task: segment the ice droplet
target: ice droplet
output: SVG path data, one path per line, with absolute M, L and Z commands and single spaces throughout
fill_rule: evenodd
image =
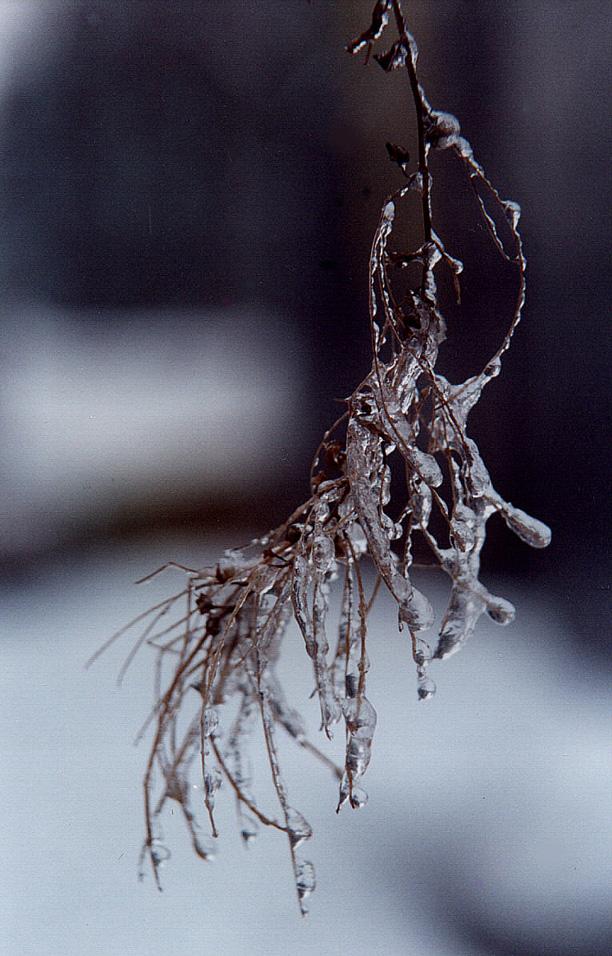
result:
M 491 596 L 487 602 L 486 610 L 490 618 L 496 623 L 500 625 L 507 625 L 513 621 L 516 613 L 513 605 L 505 599 Z
M 523 541 L 534 548 L 543 548 L 549 546 L 551 539 L 551 530 L 546 524 L 509 504 L 501 511 L 508 527 Z
M 204 790 L 207 797 L 208 797 L 211 808 L 214 806 L 214 796 L 219 789 L 222 783 L 222 775 L 218 768 L 214 767 L 210 769 L 207 768 L 205 772 L 204 785 Z
M 417 688 L 418 700 L 428 700 L 435 694 L 436 690 L 435 682 L 428 676 L 419 677 Z
M 214 861 L 216 855 L 215 851 L 208 842 L 203 841 L 200 836 L 194 833 L 192 836 L 194 843 L 194 848 L 197 854 L 204 860 L 208 862 Z
M 419 472 L 420 477 L 431 487 L 439 487 L 443 481 L 443 476 L 439 466 L 435 458 L 431 455 L 422 451 L 418 448 L 410 449 L 412 458 Z
M 517 202 L 510 200 L 505 200 L 502 204 L 506 215 L 510 223 L 513 230 L 517 230 L 519 221 L 521 214 L 521 207 Z
M 436 686 L 433 680 L 429 676 L 429 665 L 432 659 L 432 652 L 428 643 L 417 637 L 414 653 L 414 659 L 417 665 L 417 694 L 419 700 L 426 700 L 433 696 L 436 690 Z
M 162 844 L 160 840 L 154 839 L 151 845 L 151 855 L 155 866 L 159 868 L 163 867 L 171 857 L 171 852 L 168 847 Z
M 309 823 L 299 811 L 291 807 L 287 807 L 287 817 L 288 833 L 289 839 L 293 847 L 296 848 L 312 836 L 312 829 Z
M 350 539 L 355 556 L 358 558 L 364 555 L 367 551 L 368 546 L 366 537 L 361 527 L 357 521 L 354 521 L 350 526 L 348 530 L 348 536 Z
M 296 885 L 299 898 L 301 903 L 306 898 L 313 893 L 316 887 L 316 878 L 314 866 L 310 861 L 302 861 L 297 863 L 296 872 Z
M 244 844 L 248 847 L 252 843 L 255 841 L 259 831 L 259 826 L 256 820 L 247 815 L 243 815 L 243 821 L 240 834 Z
M 370 702 L 364 696 L 345 699 L 342 703 L 342 710 L 351 734 L 359 739 L 366 740 L 370 739 L 376 726 L 376 711 Z
M 455 506 L 451 521 L 450 527 L 453 543 L 463 552 L 469 551 L 474 547 L 476 532 L 476 516 L 472 510 L 458 501 Z
M 368 794 L 362 788 L 354 787 L 350 799 L 350 804 L 353 809 L 361 809 L 368 803 Z
M 432 494 L 430 488 L 425 484 L 420 482 L 418 487 L 413 494 L 410 501 L 413 517 L 415 523 L 424 526 L 428 525 L 431 513 L 432 505 Z
M 478 608 L 465 588 L 456 585 L 452 588 L 448 606 L 441 624 L 438 644 L 434 656 L 438 659 L 443 659 L 458 650 L 471 634 L 482 603 L 478 600 Z
M 383 212 L 383 218 L 386 222 L 391 223 L 393 222 L 395 214 L 395 205 L 391 200 L 385 206 Z
M 411 596 L 401 604 L 399 612 L 400 621 L 407 624 L 413 630 L 425 630 L 432 626 L 434 622 L 434 614 L 433 609 L 428 599 L 419 591 L 413 587 Z
M 448 112 L 442 111 L 432 111 L 429 116 L 429 120 L 431 121 L 430 134 L 432 137 L 447 136 L 460 133 L 460 123 L 456 116 Z
M 204 733 L 205 737 L 211 737 L 215 735 L 219 724 L 219 719 L 217 711 L 213 708 L 206 708 L 204 715 Z
M 428 665 L 432 658 L 432 652 L 428 643 L 419 638 L 416 642 L 416 649 L 414 659 L 418 666 L 422 668 Z
M 350 673 L 347 677 L 347 693 L 356 695 L 345 698 L 342 702 L 342 710 L 346 721 L 347 739 L 345 758 L 345 769 L 340 786 L 338 809 L 345 803 L 349 796 L 356 780 L 364 774 L 370 762 L 373 737 L 376 725 L 377 717 L 374 707 L 363 694 L 358 694 L 358 678 Z

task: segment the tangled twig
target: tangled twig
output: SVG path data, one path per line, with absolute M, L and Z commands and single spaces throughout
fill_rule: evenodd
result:
M 371 248 L 369 305 L 372 355 L 372 369 L 347 400 L 345 413 L 323 437 L 311 470 L 311 496 L 282 525 L 244 548 L 228 551 L 213 567 L 186 571 L 186 588 L 150 610 L 150 621 L 126 662 L 145 641 L 157 650 L 159 682 L 162 661 L 172 660 L 172 676 L 165 691 L 160 691 L 151 717 L 155 730 L 144 781 L 146 833 L 142 857 L 149 860 L 159 887 L 159 869 L 169 853 L 159 840 L 158 820 L 169 799 L 179 804 L 196 853 L 206 860 L 212 853 L 210 840 L 203 838 L 192 806 L 191 763 L 200 757 L 204 806 L 213 838 L 217 835 L 214 815 L 216 794 L 223 781 L 236 800 L 242 838 L 249 843 L 263 824 L 287 835 L 301 912 L 315 885 L 314 866 L 302 856 L 300 846 L 313 832 L 301 813 L 291 805 L 279 764 L 276 736 L 279 728 L 325 763 L 339 778 L 338 810 L 346 803 L 357 809 L 368 799 L 360 784 L 370 760 L 377 713 L 367 696 L 367 630 L 373 595 L 368 596 L 360 565 L 366 555 L 397 606 L 399 627 L 409 634 L 420 700 L 429 698 L 436 689 L 429 675 L 430 660 L 445 658 L 464 645 L 484 612 L 499 624 L 510 624 L 515 610 L 509 602 L 490 593 L 478 578 L 487 520 L 497 512 L 525 543 L 542 548 L 551 540 L 549 528 L 502 499 L 495 490 L 476 444 L 467 434 L 467 418 L 487 383 L 500 373 L 502 357 L 521 317 L 525 291 L 525 261 L 518 225 L 520 211 L 516 203 L 502 199 L 476 159 L 454 116 L 432 109 L 418 80 L 416 43 L 406 27 L 399 0 L 377 0 L 370 27 L 347 48 L 352 55 L 372 48 L 394 21 L 397 37 L 387 51 L 374 57 L 384 71 L 406 69 L 415 110 L 418 139 L 417 169 L 410 173 L 407 151 L 388 143 L 389 155 L 405 176 L 402 186 L 384 202 Z M 482 371 L 456 386 L 436 371 L 439 346 L 445 340 L 445 322 L 438 303 L 436 270 L 448 269 L 459 300 L 462 263 L 447 251 L 432 222 L 430 154 L 435 150 L 451 151 L 464 167 L 495 249 L 517 270 L 518 290 L 509 331 Z M 344 767 L 338 768 L 306 738 L 303 721 L 287 702 L 275 671 L 285 631 L 292 617 L 296 621 L 312 664 L 323 729 L 328 738 L 341 719 L 347 736 Z M 450 599 L 434 643 L 422 635 L 435 624 L 431 603 L 411 582 L 414 537 L 421 536 L 431 552 L 431 566 L 441 568 L 451 579 Z M 263 811 L 255 798 L 248 758 L 249 743 L 258 726 L 262 732 L 280 812 L 280 820 Z M 410 251 L 393 248 L 397 210 L 410 192 L 420 196 L 423 243 Z M 327 637 L 330 588 L 339 579 L 341 592 L 337 644 L 331 656 Z M 400 297 L 394 276 L 416 263 L 419 279 Z M 182 599 L 187 605 L 179 620 L 155 632 L 156 625 Z M 392 501 L 392 473 L 401 474 L 403 501 Z M 226 727 L 219 715 L 233 701 L 236 715 Z M 181 736 L 179 724 L 197 701 L 197 711 Z

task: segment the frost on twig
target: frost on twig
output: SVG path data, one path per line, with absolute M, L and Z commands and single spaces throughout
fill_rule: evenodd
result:
M 366 557 L 397 606 L 398 626 L 408 637 L 415 666 L 418 698 L 425 700 L 436 691 L 428 672 L 433 659 L 443 659 L 463 647 L 484 612 L 502 626 L 511 622 L 515 611 L 509 602 L 490 593 L 478 578 L 488 519 L 496 512 L 527 545 L 544 548 L 550 540 L 549 528 L 503 500 L 494 487 L 475 441 L 468 436 L 468 416 L 489 381 L 498 375 L 524 304 L 525 270 L 517 203 L 502 199 L 474 156 L 455 116 L 432 109 L 417 77 L 417 45 L 406 28 L 398 0 L 377 0 L 370 26 L 348 49 L 356 55 L 395 30 L 388 48 L 374 57 L 383 71 L 406 70 L 416 116 L 418 155 L 413 171 L 406 150 L 387 143 L 388 155 L 404 174 L 401 187 L 384 202 L 371 247 L 369 306 L 372 358 L 371 370 L 347 400 L 344 416 L 325 434 L 313 461 L 310 496 L 282 525 L 246 547 L 226 552 L 215 565 L 199 570 L 186 569 L 186 589 L 151 610 L 149 623 L 137 646 L 146 641 L 156 649 L 159 675 L 162 663 L 171 662 L 171 679 L 159 693 L 150 719 L 155 729 L 144 782 L 146 833 L 143 851 L 159 886 L 159 871 L 169 853 L 160 841 L 160 817 L 168 801 L 179 805 L 197 855 L 209 859 L 216 835 L 215 804 L 220 786 L 236 801 L 240 832 L 245 842 L 253 841 L 261 825 L 282 831 L 287 837 L 300 909 L 315 886 L 314 868 L 301 849 L 313 832 L 301 813 L 292 806 L 280 767 L 277 734 L 281 730 L 335 773 L 339 782 L 338 810 L 346 803 L 358 808 L 368 800 L 361 783 L 370 759 L 377 714 L 367 695 L 368 654 L 366 644 L 372 594 L 367 594 L 361 564 Z M 447 269 L 459 300 L 462 265 L 432 227 L 430 155 L 434 150 L 451 152 L 464 169 L 495 249 L 515 269 L 518 289 L 508 332 L 481 372 L 453 385 L 435 369 L 446 329 L 437 293 L 437 272 Z M 302 720 L 286 700 L 276 672 L 283 637 L 292 618 L 297 623 L 312 670 L 324 734 L 331 737 L 338 723 L 344 723 L 346 742 L 344 766 L 338 768 L 307 739 Z M 451 578 L 450 599 L 435 636 L 433 606 L 412 582 L 413 544 L 419 536 L 429 550 L 431 561 Z M 276 812 L 260 805 L 249 762 L 249 746 L 256 733 L 263 739 L 278 805 Z M 397 214 L 408 194 L 416 195 L 420 203 L 422 242 L 416 249 L 397 247 L 394 232 Z M 330 589 L 340 590 L 340 617 L 331 651 Z M 409 265 L 418 278 L 400 294 L 396 276 Z M 187 606 L 176 622 L 162 628 L 159 622 L 182 600 Z M 194 792 L 189 768 L 199 759 L 202 792 Z M 229 701 L 234 704 L 232 720 L 219 719 Z M 198 818 L 206 819 L 210 836 L 203 836 Z

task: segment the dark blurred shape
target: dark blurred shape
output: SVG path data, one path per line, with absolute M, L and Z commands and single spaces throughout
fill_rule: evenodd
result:
M 5 96 L 3 129 L 5 195 L 10 195 L 7 228 L 12 254 L 4 272 L 12 292 L 69 306 L 106 308 L 219 305 L 245 298 L 286 306 L 299 299 L 305 285 L 296 263 L 311 260 L 323 227 L 318 215 L 302 216 L 304 207 L 326 210 L 334 190 L 334 169 L 322 161 L 326 120 L 322 97 L 328 95 L 314 63 L 300 65 L 300 50 L 315 44 L 314 19 L 284 5 L 145 2 L 133 4 L 77 3 L 43 5 L 38 14 L 42 50 L 16 74 Z M 298 116 L 287 122 L 298 87 L 298 73 L 305 94 Z

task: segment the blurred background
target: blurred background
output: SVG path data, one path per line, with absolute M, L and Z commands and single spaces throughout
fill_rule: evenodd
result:
M 187 945 L 226 953 L 339 952 L 348 940 L 372 953 L 610 956 L 612 949 L 608 747 L 604 727 L 610 628 L 609 3 L 597 0 L 411 1 L 405 11 L 420 48 L 421 80 L 433 105 L 457 114 L 476 154 L 503 195 L 522 205 L 529 297 L 503 372 L 482 399 L 471 424 L 500 494 L 553 526 L 553 545 L 535 554 L 492 521 L 484 571 L 520 608 L 516 625 L 475 635 L 429 709 L 412 707 L 412 674 L 407 660 L 402 685 L 386 644 L 395 627 L 383 602 L 377 709 L 389 708 L 388 728 L 411 722 L 405 747 L 391 728 L 385 745 L 382 716 L 370 790 L 373 806 L 335 820 L 333 794 L 307 775 L 323 868 L 309 928 L 296 927 L 282 848 L 263 838 L 263 874 L 239 847 L 220 859 L 214 874 L 191 863 L 187 849 L 173 862 L 169 900 L 135 883 L 142 754 L 127 746 L 147 708 L 149 663 L 145 656 L 128 690 L 113 687 L 118 658 L 82 674 L 82 662 L 115 627 L 149 600 L 128 583 L 168 558 L 201 564 L 218 549 L 247 540 L 284 518 L 307 492 L 308 465 L 322 432 L 370 365 L 367 324 L 368 250 L 384 196 L 400 183 L 384 142 L 400 143 L 414 152 L 413 116 L 405 77 L 344 54 L 344 45 L 370 22 L 370 0 L 0 0 L 0 554 L 3 575 L 3 748 L 7 864 L 1 916 L 10 954 L 178 952 Z M 489 247 L 461 171 L 446 156 L 435 158 L 435 212 L 439 233 L 466 264 L 462 308 L 448 304 L 449 340 L 440 354 L 443 369 L 453 381 L 481 368 L 510 322 L 514 276 Z

